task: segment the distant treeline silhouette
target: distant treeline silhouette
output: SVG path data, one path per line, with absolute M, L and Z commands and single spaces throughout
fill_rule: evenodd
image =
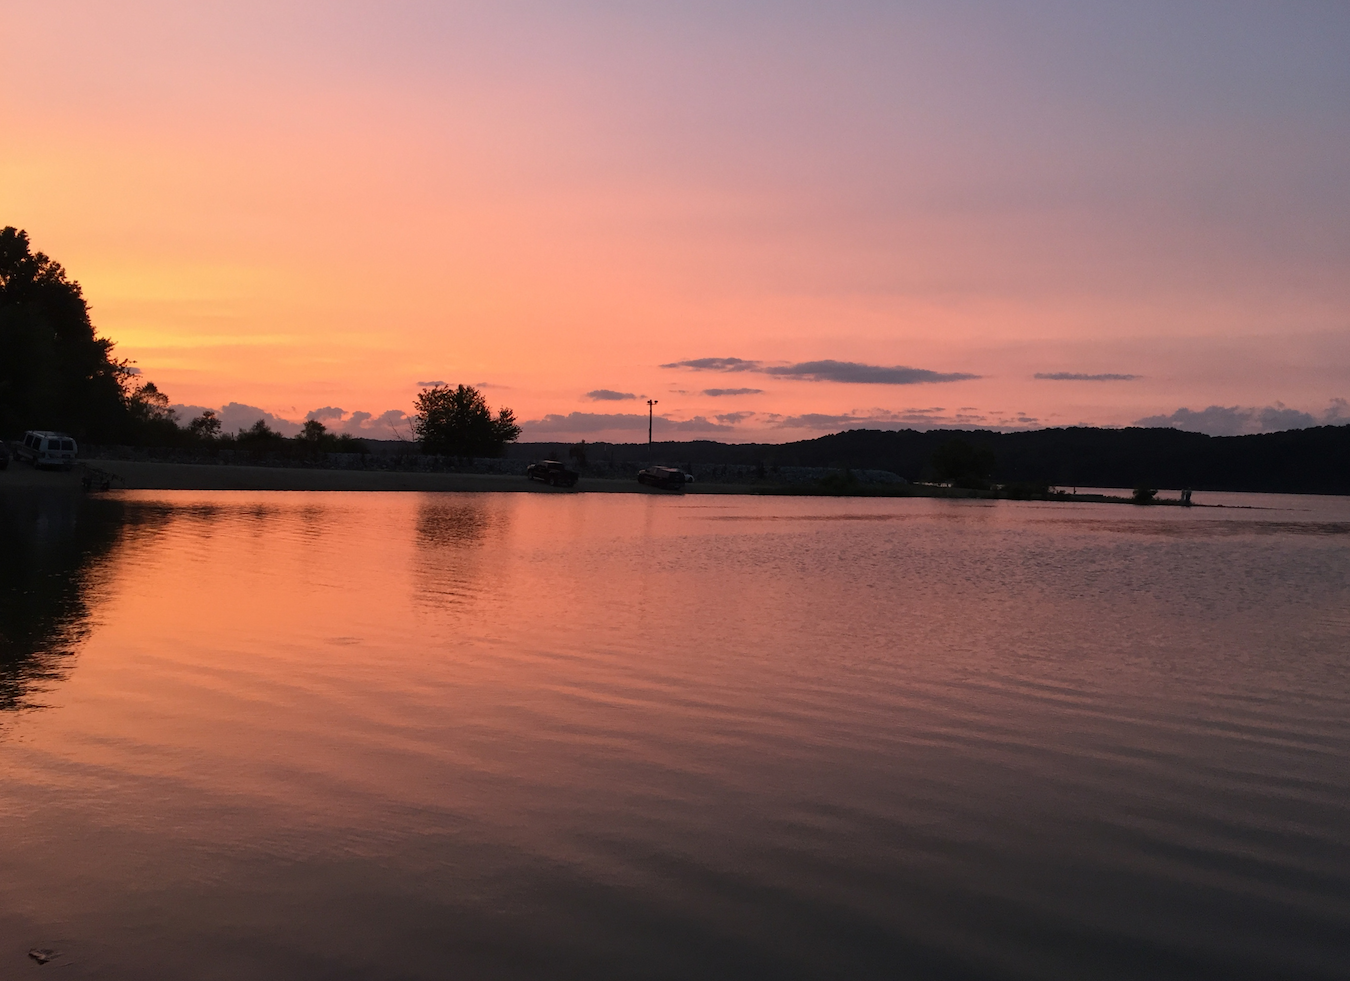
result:
M 703 441 L 620 444 L 587 443 L 590 459 L 623 462 L 662 460 L 693 464 L 759 465 L 771 467 L 828 467 L 887 470 L 912 481 L 950 479 L 952 473 L 941 473 L 945 446 L 947 466 L 1001 483 L 1047 484 L 1065 487 L 1150 487 L 1285 493 L 1350 494 L 1350 424 L 1234 437 L 1216 437 L 1170 429 L 1076 427 L 1007 433 L 984 431 L 853 430 L 815 439 L 779 444 L 727 444 Z M 521 443 L 512 449 L 511 456 L 535 458 L 567 452 L 565 443 Z M 964 443 L 969 451 L 950 449 L 952 443 Z

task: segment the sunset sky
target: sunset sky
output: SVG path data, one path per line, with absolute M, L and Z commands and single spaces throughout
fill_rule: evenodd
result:
M 295 424 L 315 412 L 333 427 L 387 437 L 424 382 L 482 384 L 491 404 L 512 406 L 531 439 L 646 439 L 646 398 L 659 399 L 657 437 L 787 441 L 852 427 L 1177 424 L 1222 433 L 1350 420 L 1350 40 L 1347 3 L 628 3 L 18 3 L 0 0 L 8 95 L 0 104 L 0 225 L 17 225 L 83 284 L 97 327 L 188 412 L 234 404 L 228 422 L 259 409 Z

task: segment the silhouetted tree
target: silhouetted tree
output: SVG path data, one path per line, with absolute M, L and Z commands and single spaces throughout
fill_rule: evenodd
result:
M 236 443 L 243 448 L 255 450 L 281 449 L 285 444 L 285 437 L 267 425 L 266 421 L 260 418 L 249 428 L 239 430 L 235 438 Z
M 213 410 L 205 409 L 201 415 L 191 420 L 187 428 L 188 433 L 195 439 L 203 441 L 214 441 L 220 437 L 222 426 L 220 421 Z
M 305 446 L 310 453 L 315 454 L 326 452 L 366 452 L 366 446 L 362 441 L 348 434 L 332 434 L 323 423 L 316 419 L 309 419 L 303 424 L 301 432 L 294 439 Z
M 517 439 L 522 429 L 515 423 L 513 411 L 502 407 L 494 419 L 484 396 L 472 386 L 459 385 L 454 389 L 442 385 L 423 390 L 417 397 L 413 419 L 413 433 L 427 452 L 467 458 L 501 456 L 507 443 Z
M 586 441 L 584 439 L 569 448 L 568 453 L 569 458 L 575 460 L 578 467 L 584 469 L 587 465 Z
M 8 435 L 30 428 L 56 428 L 68 431 L 80 438 L 102 440 L 131 438 L 140 419 L 134 416 L 130 402 L 138 391 L 146 396 L 148 383 L 127 391 L 133 373 L 126 362 L 112 357 L 113 341 L 97 336 L 79 284 L 69 279 L 61 265 L 31 248 L 26 232 L 8 226 L 0 231 L 0 433 Z
M 932 456 L 932 466 L 940 481 L 950 481 L 954 486 L 973 489 L 987 489 L 995 464 L 993 451 L 984 446 L 974 446 L 961 438 L 952 438 L 941 444 Z
M 173 421 L 177 415 L 169 406 L 169 398 L 159 390 L 155 384 L 148 381 L 131 386 L 126 392 L 128 409 L 133 418 L 143 422 L 166 421 Z
M 131 438 L 133 442 L 166 445 L 173 445 L 182 441 L 183 432 L 177 425 L 176 413 L 169 407 L 169 399 L 154 383 L 149 381 L 127 386 L 125 403 L 132 426 Z

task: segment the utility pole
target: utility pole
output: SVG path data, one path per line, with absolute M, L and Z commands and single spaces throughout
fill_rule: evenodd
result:
M 652 438 L 653 410 L 654 405 L 658 403 L 658 400 L 650 399 L 647 402 L 649 409 L 649 454 L 652 447 Z

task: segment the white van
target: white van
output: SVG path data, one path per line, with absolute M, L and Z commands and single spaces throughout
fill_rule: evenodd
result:
M 76 441 L 67 434 L 47 431 L 29 431 L 24 434 L 22 442 L 16 447 L 16 456 L 29 461 L 34 467 L 61 467 L 65 469 L 72 469 L 77 451 Z

